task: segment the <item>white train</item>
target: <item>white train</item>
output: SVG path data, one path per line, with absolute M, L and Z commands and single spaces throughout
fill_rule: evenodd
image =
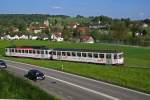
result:
M 99 64 L 115 64 L 117 65 L 124 64 L 123 52 L 120 52 L 116 50 L 96 50 L 78 49 L 74 49 L 52 48 L 50 49 L 43 46 L 11 46 L 13 47 L 9 47 L 5 48 L 5 55 L 8 56 L 21 57 L 38 58 L 42 59 L 59 60 L 71 61 L 78 62 L 94 63 Z

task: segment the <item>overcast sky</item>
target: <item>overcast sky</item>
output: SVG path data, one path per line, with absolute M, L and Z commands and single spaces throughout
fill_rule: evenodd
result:
M 150 0 L 0 0 L 0 14 L 19 14 L 17 13 L 22 14 L 48 14 L 55 15 L 59 14 L 60 15 L 64 15 L 75 16 L 79 14 L 79 15 L 88 16 L 97 16 L 102 15 L 109 16 L 115 18 L 126 18 L 128 17 L 133 19 L 137 19 L 150 18 Z

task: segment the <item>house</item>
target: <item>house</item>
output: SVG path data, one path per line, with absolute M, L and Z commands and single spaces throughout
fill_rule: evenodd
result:
M 149 25 L 145 23 L 141 26 L 144 28 L 147 28 L 148 26 Z
M 78 33 L 87 33 L 89 30 L 89 28 L 87 27 L 78 27 L 77 30 Z
M 136 34 L 135 32 L 135 36 L 142 36 L 144 34 L 142 33 L 137 32 Z
M 41 31 L 49 28 L 49 21 L 47 20 L 45 20 L 43 24 L 35 23 L 31 23 L 27 29 L 28 32 L 35 33 L 35 34 L 43 32 Z
M 29 39 L 33 40 L 37 40 L 38 38 L 38 36 L 36 35 L 31 35 L 30 34 Z
M 16 27 L 11 27 L 10 32 L 19 32 L 19 29 Z
M 89 28 L 92 29 L 108 29 L 108 25 L 95 24 L 91 25 L 89 25 Z
M 48 34 L 42 33 L 40 34 L 38 34 L 38 39 L 41 40 L 48 40 L 49 38 Z
M 19 40 L 19 36 L 16 34 L 8 34 L 4 36 L 3 39 L 12 40 Z
M 51 39 L 54 41 L 58 41 L 59 42 L 64 40 L 62 37 L 62 33 L 60 32 L 54 32 L 53 34 L 52 32 Z
M 94 43 L 94 40 L 92 36 L 86 35 L 81 35 L 80 38 L 80 42 L 87 43 Z
M 68 27 L 68 28 L 75 29 L 77 28 L 79 24 L 73 23 L 73 22 L 69 24 Z
M 28 39 L 30 38 L 28 36 L 23 34 L 24 35 L 20 35 L 19 39 L 29 40 Z

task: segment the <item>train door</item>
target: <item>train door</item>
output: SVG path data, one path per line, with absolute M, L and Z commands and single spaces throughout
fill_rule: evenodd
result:
M 111 53 L 107 53 L 109 54 L 106 54 L 106 64 L 112 64 L 112 57 Z
M 45 54 L 43 49 L 42 51 L 41 49 L 41 58 L 45 58 L 45 55 L 43 54 Z
M 57 51 L 57 59 L 60 60 L 62 59 L 61 51 Z

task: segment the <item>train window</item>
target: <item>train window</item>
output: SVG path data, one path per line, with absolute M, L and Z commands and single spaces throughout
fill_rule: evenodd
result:
M 37 50 L 37 54 L 40 54 L 40 52 L 41 51 Z
M 106 58 L 109 59 L 111 59 L 111 54 L 106 54 Z
M 12 49 L 12 52 L 14 52 L 14 49 Z
M 117 59 L 117 54 L 114 54 L 114 59 Z
M 98 58 L 98 54 L 94 54 L 94 56 L 93 54 L 94 58 Z
M 15 52 L 17 52 L 17 49 L 15 49 Z
M 44 51 L 42 49 L 41 54 L 44 54 Z
M 8 52 L 7 48 L 6 50 L 5 48 L 5 52 Z
M 28 50 L 25 50 L 25 53 L 28 53 Z
M 45 54 L 48 54 L 48 51 L 45 51 Z M 49 51 L 49 53 L 50 53 L 50 52 Z
M 61 52 L 57 52 L 57 55 L 61 55 Z
M 86 53 L 82 53 L 82 57 L 86 57 Z
M 32 50 L 29 50 L 29 53 L 32 53 Z
M 104 58 L 104 54 L 99 54 L 100 59 L 101 58 Z
M 72 52 L 72 56 L 76 56 L 76 52 Z
M 22 50 L 22 53 L 24 53 L 24 50 Z
M 35 50 L 33 50 L 33 54 L 35 54 Z
M 67 56 L 71 56 L 70 52 L 67 52 Z
M 56 52 L 53 52 L 53 55 L 56 55 Z
M 66 56 L 66 52 L 62 52 L 62 56 Z
M 19 53 L 21 53 L 21 50 L 19 50 Z
M 49 52 L 50 56 L 52 53 L 53 52 Z
M 88 57 L 92 58 L 92 53 L 88 53 Z
M 81 57 L 81 53 L 77 53 L 77 56 L 80 57 Z
M 121 53 L 119 56 L 119 58 L 120 60 L 123 56 Z

